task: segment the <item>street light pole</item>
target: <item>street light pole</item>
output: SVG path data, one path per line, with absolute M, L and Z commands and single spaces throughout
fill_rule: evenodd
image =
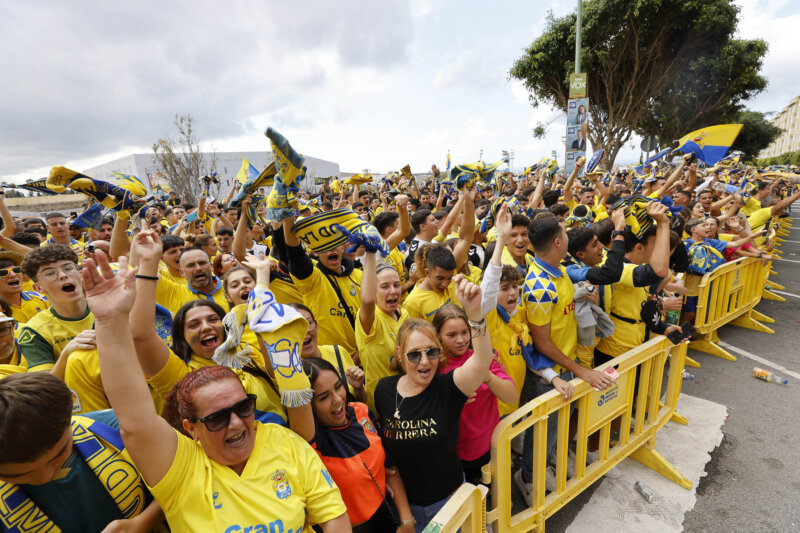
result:
M 579 74 L 581 71 L 581 59 L 580 55 L 581 45 L 582 17 L 582 0 L 577 0 L 577 10 L 576 33 L 575 58 L 575 74 Z

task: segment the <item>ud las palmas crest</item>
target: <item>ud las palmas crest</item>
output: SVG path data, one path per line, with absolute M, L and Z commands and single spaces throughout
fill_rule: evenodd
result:
M 270 478 L 273 482 L 273 487 L 279 499 L 287 499 L 291 494 L 291 487 L 290 487 L 287 473 L 283 470 L 277 470 Z

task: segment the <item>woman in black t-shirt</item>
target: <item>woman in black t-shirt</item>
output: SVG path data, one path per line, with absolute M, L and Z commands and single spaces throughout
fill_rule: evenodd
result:
M 404 374 L 384 378 L 378 383 L 375 393 L 375 405 L 381 420 L 381 436 L 387 453 L 396 464 L 403 479 L 412 513 L 416 521 L 415 530 L 421 532 L 429 521 L 444 505 L 464 479 L 461 463 L 456 452 L 460 414 L 466 400 L 489 376 L 489 367 L 492 360 L 492 348 L 484 317 L 481 310 L 481 292 L 479 287 L 460 275 L 455 278 L 457 296 L 469 319 L 473 332 L 474 355 L 462 366 L 449 373 L 437 374 L 437 367 L 444 362 L 439 359 L 441 348 L 435 330 L 426 320 L 408 319 L 400 327 L 397 337 L 397 359 Z

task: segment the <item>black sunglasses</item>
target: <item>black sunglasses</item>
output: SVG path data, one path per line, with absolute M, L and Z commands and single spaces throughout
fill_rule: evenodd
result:
M 17 275 L 21 274 L 22 270 L 20 266 L 15 266 L 13 267 L 0 269 L 0 278 L 3 278 L 8 276 L 12 273 L 17 274 Z
M 239 418 L 244 419 L 254 414 L 257 395 L 253 394 L 248 394 L 246 398 L 229 407 L 220 410 L 201 418 L 194 417 L 190 420 L 194 423 L 201 422 L 205 425 L 207 430 L 213 432 L 219 431 L 227 427 L 230 422 L 231 413 L 235 413 Z
M 426 350 L 413 350 L 406 353 L 406 356 L 409 362 L 416 364 L 420 361 L 423 354 L 426 354 L 429 360 L 435 360 L 439 358 L 441 352 L 441 348 L 430 348 Z

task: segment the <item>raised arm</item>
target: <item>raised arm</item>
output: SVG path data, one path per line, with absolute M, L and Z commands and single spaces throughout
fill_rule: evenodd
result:
M 463 219 L 462 217 L 459 233 L 459 239 L 455 246 L 454 251 L 457 267 L 457 271 L 461 270 L 468 258 L 469 250 L 474 239 L 475 224 L 474 205 L 474 199 L 477 193 L 476 187 L 468 191 L 465 187 L 460 195 L 460 201 L 463 197 Z
M 130 248 L 130 241 L 127 235 L 127 230 L 130 217 L 123 217 L 118 214 L 115 220 L 112 231 L 109 250 L 112 260 L 118 260 L 121 256 L 129 254 Z
M 529 208 L 534 210 L 538 209 L 541 202 L 544 191 L 545 180 L 541 169 L 537 171 L 538 179 L 534 190 L 529 199 Z
M 138 276 L 148 276 L 135 279 L 136 296 L 130 315 L 130 329 L 141 368 L 145 376 L 151 377 L 159 372 L 164 366 L 170 356 L 170 351 L 166 344 L 156 331 L 155 318 L 155 304 L 156 284 L 164 281 L 157 281 L 146 278 L 158 277 L 158 266 L 162 251 L 162 246 L 159 238 L 153 231 L 142 231 L 136 235 L 132 248 L 137 254 L 139 258 Z
M 666 214 L 667 207 L 659 202 L 650 202 L 646 208 L 647 214 L 656 221 L 657 225 L 656 232 L 655 244 L 651 255 L 650 264 L 654 272 L 661 278 L 665 278 L 670 274 L 669 267 L 669 246 L 670 234 L 669 219 Z
M 395 202 L 399 216 L 399 224 L 397 229 L 386 239 L 386 243 L 390 250 L 396 248 L 401 241 L 410 233 L 411 227 L 410 219 L 407 206 L 408 198 L 406 195 L 399 195 L 395 198 Z
M 128 319 L 136 294 L 134 275 L 136 271 L 127 269 L 127 258 L 121 257 L 119 263 L 119 276 L 115 275 L 102 251 L 96 252 L 99 273 L 93 259 L 87 259 L 86 268 L 82 271 L 83 283 L 90 306 L 94 314 L 99 362 L 104 389 L 118 419 L 125 446 L 145 481 L 150 486 L 156 485 L 167 473 L 174 460 L 177 449 L 178 436 L 165 420 L 157 414 L 154 404 L 138 362 Z
M 665 182 L 663 186 L 657 191 L 658 198 L 662 198 L 679 179 L 682 175 L 683 168 L 685 167 L 689 155 L 683 157 L 680 162 L 676 168 Z
M 564 189 L 563 196 L 564 202 L 568 207 L 574 200 L 572 193 L 572 187 L 574 180 L 577 176 L 583 166 L 585 161 L 585 157 L 579 157 L 575 163 L 573 170 L 567 179 L 564 185 Z
M 487 314 L 496 307 L 502 271 L 502 265 L 501 261 L 503 251 L 507 243 L 511 229 L 511 216 L 506 205 L 504 202 L 497 214 L 495 226 L 498 231 L 498 235 L 493 253 L 489 264 L 485 270 L 481 284 L 482 300 L 481 306 L 484 315 Z
M 5 202 L 5 192 L 0 186 L 0 213 L 4 226 L 2 230 L 2 234 L 9 239 L 16 231 L 16 226 L 12 215 Z
M 461 392 L 468 396 L 472 395 L 485 380 L 489 379 L 489 369 L 492 359 L 493 351 L 486 321 L 481 309 L 481 292 L 480 287 L 468 281 L 463 275 L 459 274 L 455 279 L 457 297 L 472 324 L 477 324 L 473 329 L 473 334 L 472 338 L 474 353 L 462 366 L 453 371 L 454 382 Z
M 246 245 L 247 235 L 249 228 L 246 213 L 247 206 L 252 202 L 251 196 L 248 194 L 241 202 L 243 216 L 240 216 L 236 229 L 233 242 L 232 249 L 233 254 L 236 259 L 241 262 L 245 259 L 246 253 Z
M 781 200 L 774 206 L 772 206 L 771 215 L 774 216 L 778 214 L 782 210 L 788 207 L 800 197 L 800 189 L 792 195 L 786 198 Z

